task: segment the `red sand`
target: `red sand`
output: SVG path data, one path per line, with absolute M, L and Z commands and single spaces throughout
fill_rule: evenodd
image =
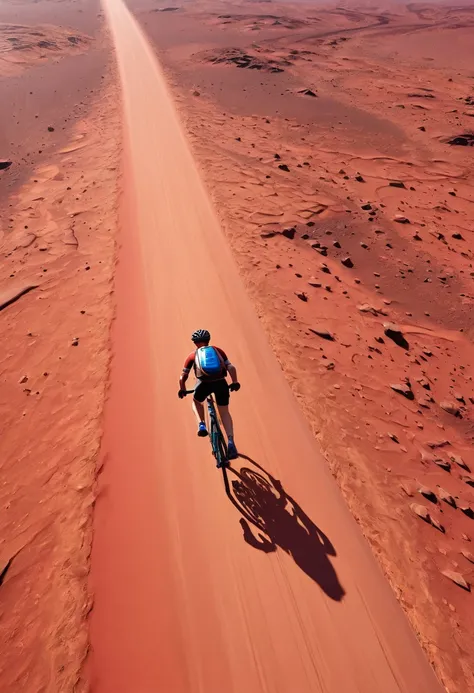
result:
M 170 7 L 164 0 L 133 0 L 132 8 L 160 56 L 187 134 L 182 132 L 169 91 L 151 50 L 120 2 L 108 0 L 121 64 L 125 112 L 125 150 L 119 179 L 119 83 L 109 64 L 113 56 L 96 0 L 0 4 L 0 157 L 14 162 L 0 173 L 0 239 L 4 262 L 0 273 L 2 410 L 0 518 L 1 639 L 0 690 L 7 693 L 206 691 L 437 692 L 440 688 L 427 661 L 450 693 L 474 692 L 472 594 L 451 580 L 474 582 L 472 542 L 472 334 L 472 147 L 449 146 L 448 138 L 472 132 L 474 101 L 470 58 L 473 17 L 471 7 L 388 4 L 347 9 L 313 5 L 207 0 Z M 236 363 L 243 389 L 231 399 L 241 457 L 225 476 L 215 470 L 208 442 L 197 440 L 189 402 L 176 399 L 177 380 L 192 329 L 206 325 Z M 409 348 L 400 347 L 384 333 L 386 321 L 397 322 Z M 113 357 L 102 453 L 98 460 L 110 351 Z M 121 204 L 118 264 L 114 267 L 118 188 Z M 96 507 L 92 578 L 89 582 L 92 508 Z M 108 343 L 115 299 L 118 315 Z M 368 538 L 384 577 L 359 530 Z M 405 388 L 410 400 L 390 388 Z M 395 223 L 397 213 L 411 222 Z M 328 329 L 335 341 L 319 336 Z
M 91 621 L 93 691 L 116 693 L 134 690 L 198 691 L 405 691 L 433 693 L 440 687 L 356 525 L 350 517 L 264 336 L 241 282 L 180 126 L 164 79 L 137 25 L 123 4 L 110 1 L 107 6 L 122 78 L 128 155 L 125 194 L 128 201 L 120 283 L 104 465 L 96 511 L 92 585 L 96 599 Z M 228 498 L 221 473 L 214 468 L 207 441 L 197 441 L 189 406 L 168 394 L 176 389 L 176 378 L 194 326 L 209 325 L 217 342 L 229 348 L 244 386 L 232 401 L 240 449 L 245 455 L 227 474 Z M 255 532 L 245 519 L 252 516 L 258 528 Z

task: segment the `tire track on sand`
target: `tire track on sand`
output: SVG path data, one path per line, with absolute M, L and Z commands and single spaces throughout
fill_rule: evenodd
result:
M 442 690 L 331 477 L 271 351 L 244 289 L 182 130 L 161 69 L 140 28 L 121 0 L 104 0 L 115 46 L 122 84 L 125 126 L 124 228 L 117 277 L 117 317 L 113 332 L 114 353 L 104 441 L 104 465 L 96 508 L 91 581 L 95 596 L 91 625 L 92 652 L 89 664 L 93 690 L 102 693 L 381 693 L 435 693 Z M 248 457 L 240 459 L 225 481 L 214 467 L 207 442 L 197 439 L 189 404 L 176 399 L 177 377 L 189 347 L 189 334 L 197 327 L 207 327 L 237 365 L 243 388 L 232 400 L 238 446 Z

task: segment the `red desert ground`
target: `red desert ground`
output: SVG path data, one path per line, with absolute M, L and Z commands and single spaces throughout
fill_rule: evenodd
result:
M 12 693 L 474 693 L 474 319 L 474 5 L 466 3 L 286 3 L 275 0 L 10 0 L 0 3 L 0 373 L 0 691 Z M 239 457 L 217 470 L 208 438 L 198 438 L 190 401 L 177 398 L 178 380 L 196 328 L 206 328 L 236 367 L 241 388 L 230 400 Z

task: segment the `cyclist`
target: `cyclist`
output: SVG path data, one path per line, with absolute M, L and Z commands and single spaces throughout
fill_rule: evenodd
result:
M 192 334 L 191 339 L 195 345 L 195 350 L 186 358 L 180 379 L 178 395 L 180 399 L 186 396 L 185 385 L 192 367 L 197 380 L 197 384 L 194 390 L 193 409 L 198 422 L 198 436 L 205 437 L 208 433 L 204 419 L 204 402 L 210 394 L 214 394 L 220 417 L 228 439 L 228 459 L 234 459 L 239 456 L 234 442 L 233 423 L 229 410 L 229 391 L 238 391 L 240 387 L 235 366 L 230 362 L 225 352 L 221 348 L 208 345 L 211 337 L 209 331 L 200 329 Z M 232 381 L 230 385 L 225 381 L 228 373 Z

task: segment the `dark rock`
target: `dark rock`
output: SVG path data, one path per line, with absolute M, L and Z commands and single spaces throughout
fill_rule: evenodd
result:
M 401 188 L 404 189 L 406 188 L 405 184 L 401 181 L 390 181 L 389 184 L 389 186 L 397 188 Z
M 456 239 L 457 240 L 464 240 L 462 234 L 457 232 L 457 233 L 452 234 L 452 238 Z
M 325 265 L 324 264 L 321 268 L 321 271 L 327 274 L 331 274 L 331 272 L 329 268 Z
M 341 260 L 341 262 L 345 267 L 349 268 L 353 268 L 354 266 L 353 262 L 350 257 L 346 257 Z
M 409 348 L 409 344 L 403 334 L 400 328 L 396 325 L 392 323 L 384 323 L 384 334 L 397 344 L 397 345 L 406 350 L 410 349 Z
M 281 170 L 287 172 L 289 172 L 289 167 L 285 164 L 281 164 L 277 167 Z
M 12 161 L 1 159 L 0 160 L 0 170 L 5 170 L 9 168 L 12 164 Z
M 306 293 L 304 292 L 296 292 L 296 296 L 301 300 L 305 302 L 309 301 L 308 300 L 308 297 Z
M 310 89 L 307 89 L 309 88 L 298 91 L 299 95 L 300 94 L 312 97 L 317 97 L 317 94 Z
M 333 244 L 334 247 L 337 248 L 341 248 L 341 245 L 339 241 L 334 241 Z
M 291 240 L 293 240 L 296 232 L 296 228 L 293 227 L 293 228 L 284 229 L 281 233 L 282 233 L 282 235 Z
M 474 146 L 474 134 L 470 133 L 465 134 L 461 135 L 448 140 L 448 145 L 461 146 Z
M 268 232 L 260 234 L 261 238 L 268 239 L 266 238 L 271 238 L 277 235 L 277 232 L 269 231 L 271 232 Z
M 358 182 L 365 182 L 364 178 L 359 174 L 355 176 L 355 180 Z
M 433 460 L 436 465 L 446 471 L 450 472 L 451 468 L 451 466 L 450 462 L 441 458 L 437 458 Z
M 372 210 L 372 205 L 369 203 L 367 203 L 361 206 L 361 208 L 362 210 L 367 211 Z
M 410 220 L 406 217 L 402 215 L 398 215 L 398 214 L 394 216 L 393 221 L 403 224 L 410 224 Z
M 335 337 L 327 330 L 323 329 L 317 329 L 309 328 L 311 332 L 320 337 L 326 340 L 331 341 L 335 341 Z
M 427 131 L 425 130 L 427 129 L 423 126 L 419 126 L 418 129 L 423 132 Z
M 54 132 L 55 128 L 51 126 L 48 126 L 48 132 Z
M 277 160 L 280 160 L 281 158 L 282 157 L 278 154 L 274 154 L 274 158 Z
M 398 383 L 390 385 L 391 389 L 405 397 L 410 400 L 414 400 L 414 394 L 409 384 L 407 383 Z

